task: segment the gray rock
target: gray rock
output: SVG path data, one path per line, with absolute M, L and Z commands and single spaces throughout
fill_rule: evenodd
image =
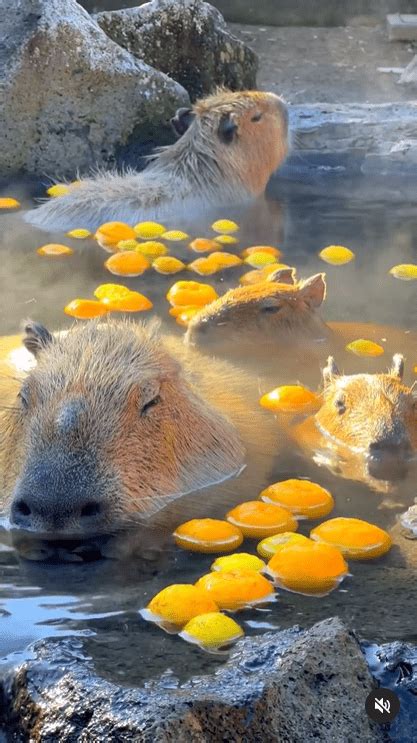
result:
M 220 84 L 233 90 L 250 89 L 256 87 L 257 57 L 253 51 L 230 33 L 220 12 L 203 0 L 154 0 L 140 7 L 96 14 L 95 19 L 107 35 L 138 58 L 155 68 L 167 74 L 186 88 L 193 100 L 207 94 Z
M 70 743 L 77 741 L 143 741 L 151 743 L 237 741 L 272 741 L 298 743 L 311 740 L 333 743 L 371 743 L 383 740 L 379 729 L 370 722 L 365 712 L 364 701 L 374 684 L 355 636 L 337 619 L 329 619 L 315 625 L 307 632 L 296 628 L 244 639 L 235 647 L 226 663 L 214 674 L 194 678 L 181 685 L 172 677 L 149 682 L 143 688 L 131 689 L 120 687 L 96 676 L 91 658 L 85 657 L 81 639 L 55 639 L 36 643 L 32 649 L 31 658 L 9 673 L 0 684 L 0 723 L 18 739 Z
M 0 174 L 14 174 L 20 172 L 47 172 L 52 175 L 71 173 L 77 168 L 84 169 L 97 164 L 112 163 L 120 150 L 138 141 L 142 143 L 159 136 L 161 125 L 166 125 L 176 108 L 187 103 L 188 97 L 185 90 L 177 83 L 135 58 L 108 38 L 89 15 L 73 0 L 3 0 L 0 21 L 0 37 L 2 41 L 0 56 L 0 113 L 2 124 L 0 134 Z
M 412 60 L 408 65 L 400 77 L 398 82 L 401 84 L 408 84 L 406 83 L 417 85 L 417 55 L 415 55 Z

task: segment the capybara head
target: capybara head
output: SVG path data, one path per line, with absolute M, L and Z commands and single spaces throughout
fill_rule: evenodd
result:
M 222 337 L 227 339 L 227 343 L 253 343 L 255 347 L 262 340 L 269 342 L 290 341 L 298 336 L 311 336 L 325 327 L 317 312 L 325 297 L 326 287 L 324 274 L 317 274 L 303 281 L 295 281 L 295 269 L 278 269 L 264 281 L 251 285 L 231 289 L 218 299 L 205 307 L 192 318 L 186 333 L 186 341 L 202 347 L 221 342 Z
M 404 358 L 399 354 L 395 354 L 390 372 L 383 374 L 368 374 L 344 375 L 339 372 L 333 357 L 329 357 L 327 365 L 323 371 L 323 403 L 315 418 L 321 432 L 332 441 L 341 444 L 366 459 L 368 472 L 371 476 L 381 479 L 394 479 L 394 465 L 405 461 L 417 448 L 417 398 L 412 389 L 403 384 Z
M 286 106 L 282 99 L 273 93 L 257 91 L 232 92 L 227 90 L 220 90 L 216 93 L 199 101 L 191 108 L 180 108 L 172 120 L 172 124 L 177 134 L 182 137 L 187 148 L 194 147 L 199 164 L 205 163 L 209 171 L 211 161 L 214 175 L 218 174 L 218 164 L 235 189 L 234 182 L 239 181 L 243 191 L 247 190 L 253 195 L 262 194 L 271 175 L 282 163 L 288 153 L 288 114 Z
M 163 346 L 156 325 L 145 326 L 113 321 L 101 324 L 92 321 L 54 337 L 41 325 L 28 322 L 24 344 L 36 357 L 36 365 L 23 381 L 15 406 L 3 412 L 0 423 L 3 489 L 8 497 L 11 526 L 40 534 L 91 536 L 115 532 L 135 522 L 148 522 L 150 517 L 176 497 L 223 480 L 241 470 L 246 451 L 232 423 L 201 397 L 178 361 Z

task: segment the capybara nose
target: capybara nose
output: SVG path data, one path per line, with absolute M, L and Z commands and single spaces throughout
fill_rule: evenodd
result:
M 105 502 L 97 496 L 99 484 L 94 467 L 89 466 L 88 463 L 66 455 L 65 467 L 59 468 L 52 455 L 50 462 L 48 457 L 43 458 L 27 468 L 16 487 L 12 501 L 10 515 L 12 527 L 38 533 L 80 533 L 84 534 L 101 531 L 100 526 L 105 520 Z
M 369 446 L 368 467 L 368 471 L 371 476 L 380 480 L 393 481 L 403 479 L 407 474 L 407 458 L 410 450 L 409 442 L 405 439 L 397 439 L 396 443 L 384 441 L 378 441 L 374 442 Z
M 12 527 L 40 533 L 50 533 L 66 531 L 70 533 L 90 532 L 102 516 L 102 505 L 97 501 L 86 497 L 85 501 L 79 499 L 70 507 L 56 509 L 52 503 L 50 508 L 45 508 L 45 503 L 42 503 L 42 493 L 23 493 L 18 490 L 12 503 L 11 510 L 11 523 Z

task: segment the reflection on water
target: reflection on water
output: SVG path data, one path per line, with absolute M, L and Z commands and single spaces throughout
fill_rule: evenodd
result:
M 160 561 L 143 563 L 135 559 L 52 565 L 20 560 L 10 543 L 10 535 L 4 530 L 0 535 L 0 623 L 0 668 L 24 657 L 28 644 L 38 638 L 77 633 L 102 676 L 124 683 L 138 683 L 170 668 L 180 678 L 214 668 L 221 661 L 144 622 L 136 613 L 155 593 L 170 582 L 191 582 L 208 570 L 213 558 L 184 553 L 170 546 Z M 241 248 L 254 244 L 279 245 L 288 263 L 296 266 L 301 277 L 325 270 L 328 278 L 328 296 L 322 313 L 325 320 L 387 323 L 415 330 L 417 307 L 414 283 L 397 281 L 386 274 L 391 265 L 416 261 L 417 205 L 360 200 L 360 183 L 353 202 L 349 194 L 335 198 L 302 195 L 295 185 L 287 186 L 280 202 L 271 196 L 257 207 L 218 215 L 234 218 L 241 224 Z M 61 310 L 74 297 L 90 297 L 98 284 L 112 279 L 102 266 L 108 255 L 92 242 L 71 240 L 61 235 L 40 233 L 23 224 L 18 214 L 1 215 L 0 247 L 3 279 L 0 300 L 0 333 L 17 333 L 22 320 L 30 316 L 55 329 L 71 324 Z M 310 598 L 280 591 L 279 601 L 268 609 L 248 611 L 238 616 L 248 634 L 261 632 L 270 627 L 284 628 L 297 623 L 307 626 L 326 616 L 338 614 L 369 640 L 416 639 L 417 584 L 413 570 L 405 565 L 404 557 L 396 547 L 388 556 L 372 563 L 351 563 L 352 576 L 342 582 L 340 589 L 324 598 Z M 388 528 L 415 499 L 415 488 L 410 477 L 401 481 L 390 499 L 369 490 L 365 484 L 343 479 L 289 447 L 277 453 L 269 482 L 290 477 L 311 477 L 333 492 L 337 503 L 334 514 L 366 518 Z M 182 332 L 168 316 L 165 293 L 175 279 L 150 272 L 141 277 L 122 282 L 150 297 L 167 330 Z M 316 253 L 327 244 L 345 244 L 357 254 L 354 262 L 340 268 L 323 265 Z M 73 246 L 74 256 L 56 259 L 39 258 L 34 249 L 53 240 Z M 244 269 L 235 269 L 207 280 L 220 292 L 234 285 Z M 417 349 L 407 348 L 406 382 L 413 380 L 412 368 L 417 362 Z M 298 374 L 299 381 L 319 380 L 319 370 L 305 369 L 301 359 Z M 209 222 L 201 219 L 197 225 L 187 225 L 194 236 L 210 236 Z M 357 372 L 371 368 L 364 359 L 356 359 Z M 179 257 L 187 255 L 187 248 L 173 246 L 171 252 Z M 241 492 L 241 501 L 252 499 L 257 493 Z M 417 543 L 409 540 L 409 554 L 417 552 Z M 379 362 L 382 371 L 391 361 L 384 356 Z M 276 368 L 277 383 L 281 382 L 282 369 Z M 308 533 L 309 528 L 303 523 L 299 531 Z M 8 195 L 21 195 L 9 189 Z

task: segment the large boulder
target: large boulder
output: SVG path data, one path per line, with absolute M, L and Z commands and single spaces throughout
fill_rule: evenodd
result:
M 114 43 L 75 0 L 3 0 L 1 5 L 0 36 L 2 43 L 0 54 L 0 175 L 26 172 L 56 174 L 73 173 L 75 169 L 114 162 L 119 152 L 135 142 L 160 141 L 165 127 L 176 108 L 189 102 L 187 93 L 180 85 Z
M 201 0 L 154 0 L 140 7 L 96 14 L 95 19 L 108 36 L 141 60 L 172 77 L 186 89 L 193 100 L 210 92 L 215 86 L 222 85 L 234 90 L 255 88 L 256 84 L 257 58 L 253 51 L 230 33 L 220 12 L 208 3 Z
M 214 743 L 218 741 L 290 741 L 294 743 L 316 740 L 326 743 L 373 743 L 384 740 L 379 728 L 371 723 L 365 712 L 364 700 L 373 687 L 373 680 L 355 636 L 337 619 L 321 621 L 306 632 L 296 628 L 245 639 L 238 644 L 225 664 L 212 674 L 193 678 L 181 684 L 172 676 L 149 682 L 141 688 L 122 687 L 98 677 L 91 658 L 83 651 L 82 638 L 42 641 L 33 645 L 31 658 L 0 680 L 0 728 L 7 729 L 13 740 L 60 741 L 67 743 L 79 741 L 140 741 L 152 743 L 192 743 Z

